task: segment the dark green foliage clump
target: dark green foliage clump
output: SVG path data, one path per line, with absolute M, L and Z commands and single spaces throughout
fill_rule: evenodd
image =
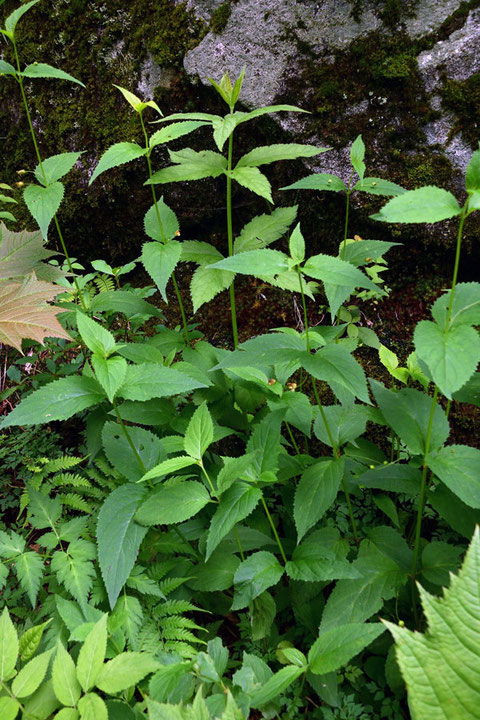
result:
M 227 0 L 220 5 L 219 5 L 213 13 L 210 20 L 210 28 L 214 33 L 218 34 L 222 32 L 225 28 L 231 14 L 231 2 Z
M 441 93 L 443 106 L 447 109 L 453 111 L 456 116 L 456 121 L 450 132 L 451 137 L 461 132 L 463 137 L 470 145 L 473 148 L 477 147 L 479 137 L 478 126 L 478 122 L 480 107 L 480 74 L 475 74 L 463 81 L 445 79 Z

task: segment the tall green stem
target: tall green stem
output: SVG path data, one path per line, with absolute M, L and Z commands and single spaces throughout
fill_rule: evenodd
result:
M 190 341 L 186 316 L 183 303 L 174 272 L 172 272 L 172 279 L 181 314 L 186 344 L 189 345 Z M 150 186 L 160 232 L 161 238 L 163 243 L 166 244 L 166 238 L 161 217 L 155 187 L 152 183 Z M 153 175 L 150 157 L 151 150 L 142 114 L 140 111 L 139 115 L 146 146 L 146 156 L 149 178 L 151 180 Z
M 229 137 L 227 167 L 227 225 L 228 253 L 229 257 L 233 255 L 233 237 L 232 214 L 232 181 L 230 175 L 232 168 L 233 144 L 233 131 Z M 233 279 L 229 289 L 230 295 L 230 304 L 234 347 L 238 348 L 238 335 L 236 311 L 234 281 Z
M 261 500 L 265 513 L 270 525 L 282 557 L 284 565 L 286 565 L 287 561 L 283 546 L 280 539 L 276 528 L 272 518 L 265 500 L 262 493 Z
M 15 40 L 13 38 L 12 41 L 17 69 L 17 73 L 16 78 L 20 88 L 23 103 L 29 127 L 30 133 L 34 147 L 39 166 L 42 173 L 45 185 L 47 185 L 47 179 L 35 133 L 27 100 L 23 85 L 23 79 L 20 74 L 21 70 L 18 52 Z M 69 270 L 72 275 L 77 295 L 83 310 L 87 313 L 87 308 L 75 274 L 71 260 L 67 250 L 65 242 L 58 222 L 56 213 L 53 218 L 62 249 L 68 264 Z
M 348 231 L 349 217 L 349 211 L 351 190 L 350 189 L 351 183 L 353 176 L 353 170 L 349 179 L 347 190 L 346 203 L 346 208 L 344 228 L 344 234 L 342 246 L 342 260 L 346 259 L 345 258 L 346 250 L 346 243 Z
M 339 448 L 335 441 L 320 398 L 315 378 L 311 376 L 312 385 L 317 405 L 329 439 L 335 458 L 340 458 L 340 453 Z M 305 296 L 303 288 L 303 282 L 301 272 L 299 266 L 297 266 L 297 272 L 301 293 L 304 316 L 304 323 L 306 335 L 307 351 L 311 351 L 309 335 L 309 328 Z M 346 499 L 349 512 L 350 520 L 355 541 L 358 545 L 359 539 L 356 523 L 353 512 L 350 495 L 344 477 L 342 480 L 342 486 Z
M 112 404 L 115 414 L 124 434 L 125 437 L 136 459 L 143 474 L 147 473 L 147 469 L 143 461 L 136 448 L 134 443 L 120 414 L 117 406 L 114 400 L 112 400 Z

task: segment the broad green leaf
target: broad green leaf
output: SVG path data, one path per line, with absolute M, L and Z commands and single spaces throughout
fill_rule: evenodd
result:
M 145 362 L 155 362 L 163 366 L 164 356 L 155 346 L 148 342 L 128 343 L 118 348 L 117 351 L 121 356 L 134 363 L 137 364 Z
M 152 205 L 145 215 L 144 220 L 144 228 L 147 235 L 158 242 L 167 243 L 175 237 L 179 232 L 179 223 L 176 215 L 164 201 L 162 196 L 157 202 Z
M 406 541 L 398 531 L 391 527 L 376 524 L 367 531 L 368 538 L 373 541 L 377 548 L 384 554 L 395 562 L 406 573 L 410 571 L 412 566 L 413 554 Z
M 238 123 L 239 113 L 232 113 L 234 114 L 229 114 L 222 118 L 219 118 L 212 121 L 213 133 L 213 138 L 217 147 L 221 152 L 226 141 L 231 135 Z
M 219 251 L 212 245 L 208 243 L 197 241 L 184 241 L 182 244 L 182 260 L 186 262 L 193 262 L 202 265 L 209 264 L 223 257 Z
M 148 715 L 149 720 L 184 720 L 184 715 L 181 706 L 169 704 L 159 703 L 149 698 L 147 701 Z
M 203 484 L 195 481 L 182 481 L 169 484 L 164 484 L 145 498 L 135 515 L 135 520 L 145 526 L 175 524 L 183 522 L 194 516 L 210 501 L 210 497 Z
M 382 292 L 380 288 L 373 283 L 361 270 L 350 263 L 332 256 L 322 254 L 318 254 L 309 258 L 303 267 L 303 272 L 307 275 L 313 277 L 326 283 L 350 287 L 352 290 L 356 287 L 366 288 Z
M 473 153 L 469 163 L 466 170 L 465 182 L 466 188 L 469 193 L 472 193 L 480 190 L 480 150 L 478 150 Z
M 371 215 L 372 219 L 393 223 L 434 223 L 461 214 L 461 209 L 455 197 L 449 192 L 434 186 L 427 186 L 414 190 L 408 191 L 392 199 L 377 214 Z
M 32 487 L 28 487 L 29 501 L 29 509 L 33 516 L 29 519 L 32 526 L 38 529 L 43 529 L 48 527 L 53 528 L 56 523 L 60 518 L 62 509 L 61 501 L 59 497 L 50 497 L 41 492 L 36 490 Z
M 150 149 L 158 145 L 170 142 L 192 132 L 193 131 L 202 126 L 208 125 L 210 123 L 203 121 L 183 121 L 185 122 L 172 123 L 171 125 L 164 127 L 157 131 L 150 137 L 149 143 Z
M 240 559 L 235 554 L 226 553 L 219 547 L 210 557 L 207 562 L 195 566 L 191 573 L 192 579 L 188 581 L 189 586 L 198 591 L 207 592 L 223 591 L 231 588 L 233 584 L 233 579 L 236 571 L 240 563 Z
M 428 502 L 435 510 L 454 530 L 465 538 L 470 539 L 474 531 L 476 525 L 480 523 L 480 510 L 475 510 L 464 503 L 452 492 L 444 484 L 440 483 L 428 492 L 427 496 Z
M 155 434 L 140 427 L 129 427 L 128 432 L 129 438 L 128 440 L 120 425 L 115 422 L 105 422 L 102 431 L 102 445 L 108 460 L 117 471 L 131 482 L 135 482 L 141 478 L 145 471 L 153 467 L 166 456 L 161 440 Z M 135 449 L 134 453 L 132 444 Z
M 281 434 L 280 435 L 281 426 L 284 416 L 284 410 L 281 408 L 270 413 L 265 417 L 255 426 L 247 444 L 246 451 L 252 455 L 251 468 L 255 475 L 256 479 L 260 479 L 262 473 L 272 472 L 276 472 L 278 468 L 278 458 Z
M 169 151 L 170 159 L 174 164 L 155 173 L 150 180 L 146 181 L 145 185 L 152 184 L 196 180 L 208 177 L 217 177 L 225 172 L 227 165 L 227 160 L 221 154 L 211 151 L 205 151 L 197 152 L 189 148 L 177 152 Z
M 397 196 L 406 192 L 405 189 L 395 183 L 379 178 L 373 177 L 369 177 L 357 182 L 353 188 L 353 190 L 366 192 L 373 195 L 390 196 Z
M 263 175 L 257 167 L 247 167 L 238 167 L 229 172 L 229 176 L 241 185 L 258 195 L 264 198 L 273 205 L 273 199 L 271 193 L 271 185 L 265 175 Z
M 96 680 L 102 669 L 105 657 L 107 638 L 107 614 L 104 614 L 89 633 L 79 652 L 77 663 L 77 678 L 84 692 L 88 692 L 95 684 Z M 91 720 L 97 720 L 95 717 Z
M 8 696 L 0 697 L 0 717 L 2 717 L 2 720 L 14 720 L 17 716 L 20 709 L 20 704 L 13 698 Z
M 35 608 L 37 595 L 44 572 L 44 566 L 42 557 L 35 552 L 27 552 L 15 558 L 15 570 L 21 587 L 27 593 L 33 608 Z
M 251 555 L 245 560 L 240 565 L 235 573 L 234 580 L 234 594 L 232 610 L 238 610 L 245 607 L 253 600 L 260 595 L 268 588 L 277 584 L 283 574 L 284 570 L 277 559 L 272 553 L 264 551 L 259 551 Z
M 480 585 L 480 533 L 477 527 L 460 573 L 451 577 L 450 587 L 445 590 L 442 597 L 431 596 L 419 585 L 420 596 L 428 624 L 428 629 L 425 635 L 397 626 L 392 623 L 383 621 L 395 639 L 397 659 L 403 676 L 407 684 L 409 703 L 413 716 L 419 720 L 426 718 L 430 720 L 464 720 L 477 717 L 480 704 L 480 611 L 478 589 Z
M 308 145 L 289 143 L 287 144 L 274 144 L 263 147 L 257 147 L 240 158 L 235 169 L 248 166 L 254 167 L 282 160 L 293 160 L 300 157 L 311 157 L 321 154 L 330 148 L 317 147 Z
M 290 207 L 275 208 L 272 213 L 260 215 L 255 217 L 245 225 L 239 235 L 235 240 L 234 247 L 234 252 L 239 253 L 263 248 L 280 238 L 286 232 L 297 216 L 298 205 Z
M 296 264 L 303 262 L 305 258 L 305 241 L 301 232 L 299 223 L 295 228 L 290 237 L 289 242 L 289 249 L 290 255 Z
M 214 298 L 219 293 L 229 288 L 233 281 L 234 277 L 234 273 L 226 270 L 213 269 L 209 266 L 200 266 L 195 271 L 192 277 L 190 288 L 194 312 L 197 312 L 200 307 Z M 210 262 L 218 258 L 212 258 L 207 261 Z
M 364 162 L 365 152 L 365 146 L 361 135 L 358 135 L 354 142 L 352 144 L 350 150 L 350 159 L 353 167 L 359 176 L 361 182 L 363 179 L 366 167 Z
M 86 346 L 95 354 L 100 356 L 107 357 L 115 350 L 116 344 L 113 334 L 96 321 L 90 318 L 82 312 L 77 311 L 76 320 L 77 318 L 77 326 L 82 339 Z
M 265 114 L 270 114 L 283 111 L 290 112 L 300 112 L 304 113 L 308 111 L 302 109 L 296 106 L 285 104 L 277 104 L 279 105 L 264 106 L 253 110 L 247 113 L 243 113 L 239 120 L 238 124 L 250 121 L 250 120 L 261 116 Z
M 9 63 L 2 59 L 1 61 L 0 59 L 0 75 L 10 75 L 15 76 L 17 72 L 14 66 L 10 63 Z
M 450 579 L 450 573 L 458 570 L 463 552 L 462 548 L 445 542 L 437 541 L 432 541 L 426 545 L 422 553 L 421 562 L 422 575 L 425 580 L 437 585 L 445 587 L 449 585 Z
M 128 366 L 126 379 L 124 384 L 117 394 L 128 400 L 149 400 L 155 397 L 168 397 L 180 393 L 187 393 L 200 387 L 206 387 L 202 383 L 172 368 L 162 367 L 154 363 L 145 363 L 133 366 Z
M 276 250 L 266 249 L 260 249 L 240 253 L 229 257 L 208 266 L 209 269 L 214 269 L 227 270 L 232 272 L 262 277 L 273 276 L 288 269 L 287 256 L 283 253 Z
M 166 289 L 167 284 L 180 259 L 182 252 L 181 244 L 176 241 L 172 240 L 163 245 L 158 242 L 149 242 L 144 244 L 142 250 L 142 261 L 145 268 L 156 284 L 161 294 L 164 301 L 167 302 Z
M 382 384 L 374 380 L 370 380 L 373 393 L 380 409 L 385 419 L 390 426 L 399 436 L 412 454 L 421 455 L 425 454 L 428 427 L 432 404 L 432 399 L 426 394 L 414 389 L 405 388 L 396 392 L 385 389 Z M 448 437 L 450 430 L 447 418 L 441 406 L 437 405 L 434 411 L 430 445 L 430 451 L 442 446 Z
M 56 420 L 66 420 L 77 413 L 102 401 L 105 397 L 104 393 L 96 381 L 91 378 L 70 376 L 53 381 L 35 391 L 19 403 L 14 409 L 3 421 L 1 428 L 18 425 L 33 425 L 52 422 Z
M 427 465 L 438 478 L 456 495 L 467 505 L 474 508 L 480 508 L 480 449 L 462 445 L 451 445 L 440 449 L 435 453 L 429 454 L 426 458 Z
M 480 408 L 480 373 L 476 372 L 466 384 L 462 388 L 462 389 L 454 394 L 454 399 L 458 401 L 473 404 Z
M 453 326 L 468 325 L 476 325 L 480 324 L 480 283 L 471 282 L 469 283 L 458 283 L 455 288 L 451 313 L 449 321 L 449 327 Z M 431 309 L 432 315 L 442 330 L 447 330 L 447 325 L 448 308 L 451 298 L 451 289 L 437 299 Z
M 54 693 L 51 678 L 43 682 L 35 693 L 31 696 L 23 701 L 25 716 L 35 718 L 35 720 L 47 720 L 58 707 L 59 703 Z
M 399 243 L 388 242 L 375 240 L 357 240 L 347 241 L 344 253 L 344 244 L 340 243 L 338 255 L 343 259 L 351 263 L 356 266 L 362 266 L 382 256 L 392 248 L 399 245 Z
M 17 632 L 12 622 L 7 608 L 5 607 L 0 618 L 0 681 L 4 682 L 12 677 L 19 653 L 19 644 Z
M 303 674 L 305 668 L 300 668 L 294 665 L 287 665 L 275 674 L 259 689 L 252 694 L 251 702 L 251 706 L 255 708 L 260 708 L 266 705 L 276 698 L 294 682 L 298 678 Z
M 43 160 L 41 165 L 37 165 L 34 171 L 35 176 L 40 184 L 45 185 L 49 185 L 59 180 L 71 170 L 83 153 L 81 152 L 68 152 L 55 155 Z
M 300 392 L 286 392 L 278 402 L 269 402 L 271 409 L 280 408 L 286 408 L 285 421 L 297 428 L 309 438 L 311 434 L 311 428 L 313 417 L 313 409 L 309 399 L 306 395 Z
M 320 520 L 336 499 L 340 484 L 343 478 L 344 470 L 344 458 L 321 461 L 311 466 L 304 472 L 296 489 L 294 507 L 294 516 L 298 537 L 297 542 L 299 542 L 308 530 Z
M 61 642 L 59 641 L 57 645 L 57 650 L 52 670 L 52 679 L 54 691 L 59 701 L 64 705 L 72 707 L 76 706 L 81 694 L 81 688 L 77 678 L 75 664 L 73 660 Z
M 33 694 L 41 684 L 46 674 L 47 670 L 53 650 L 52 648 L 29 661 L 20 671 L 13 681 L 11 687 L 12 693 L 20 699 L 25 698 Z
M 96 686 L 105 693 L 111 694 L 115 694 L 124 690 L 132 686 L 136 686 L 144 677 L 158 668 L 159 664 L 152 656 L 145 653 L 131 652 L 122 652 L 104 665 L 95 682 Z
M 14 34 L 15 29 L 18 22 L 24 14 L 30 10 L 40 0 L 31 0 L 30 2 L 24 3 L 15 10 L 6 18 L 5 23 L 5 28 L 8 33 Z
M 63 584 L 68 591 L 72 594 L 84 611 L 87 605 L 87 599 L 93 583 L 93 578 L 97 576 L 92 561 L 95 557 L 95 550 L 93 545 L 83 540 L 78 540 L 69 544 L 68 553 L 62 550 L 56 551 L 53 556 L 51 563 L 52 571 L 56 573 L 58 581 Z M 93 553 L 90 552 L 90 548 L 93 548 Z
M 474 373 L 480 360 L 480 338 L 478 332 L 470 326 L 462 325 L 452 326 L 447 330 L 443 331 L 437 324 L 423 319 L 416 326 L 414 336 L 416 355 L 428 368 L 434 381 L 442 393 L 448 398 L 452 398 L 453 393 L 461 389 Z
M 148 317 L 163 317 L 160 310 L 136 295 L 132 292 L 119 290 L 100 292 L 93 298 L 90 308 L 92 312 L 96 312 L 111 311 L 125 314 L 129 319 L 137 315 L 142 315 Z
M 342 180 L 338 176 L 325 173 L 315 173 L 300 180 L 288 186 L 280 188 L 282 190 L 305 189 L 320 190 L 327 190 L 337 192 L 346 191 L 347 189 Z
M 12 530 L 10 530 L 8 535 L 6 531 L 0 531 L 0 556 L 7 559 L 15 557 L 22 553 L 25 549 L 26 541 L 23 537 Z
M 19 645 L 20 658 L 24 662 L 30 659 L 35 653 L 42 638 L 45 628 L 50 624 L 51 619 L 41 624 L 31 627 L 24 632 L 20 638 Z
M 36 62 L 25 67 L 23 71 L 20 75 L 27 78 L 49 78 L 65 80 L 76 83 L 84 87 L 86 86 L 82 82 L 75 78 L 70 74 L 62 70 L 45 63 L 40 63 Z
M 198 460 L 202 458 L 207 449 L 213 441 L 214 437 L 213 422 L 205 401 L 197 409 L 193 415 L 187 427 L 184 439 L 184 448 L 186 453 L 190 456 Z
M 145 489 L 137 485 L 127 484 L 119 487 L 111 493 L 103 504 L 98 517 L 97 527 L 98 559 L 109 600 L 112 609 L 135 563 L 141 543 L 146 533 L 146 529 L 135 522 L 134 517 L 137 510 L 145 495 Z
M 167 474 L 173 473 L 179 470 L 196 464 L 196 461 L 190 457 L 184 456 L 179 456 L 177 457 L 169 458 L 154 467 L 141 477 L 142 482 L 155 478 L 162 477 Z
M 380 464 L 359 475 L 358 479 L 358 483 L 361 488 L 365 487 L 383 490 L 389 492 L 401 492 L 414 497 L 418 495 L 420 487 L 421 478 L 421 474 L 418 468 L 415 464 L 398 464 L 396 463 L 384 465 L 381 459 Z M 378 460 L 371 458 L 375 462 Z
M 96 356 L 94 355 L 91 360 L 96 378 L 104 390 L 110 402 L 112 402 L 118 390 L 125 381 L 127 366 L 126 360 L 122 357 L 115 356 L 107 359 L 102 356 Z
M 212 519 L 208 533 L 206 549 L 206 559 L 207 561 L 219 543 L 236 524 L 247 517 L 251 513 L 258 503 L 262 495 L 261 491 L 257 488 L 242 482 L 237 482 L 231 487 L 221 496 L 219 505 Z
M 31 214 L 38 224 L 44 238 L 47 239 L 48 228 L 52 220 L 59 208 L 63 198 L 64 192 L 64 186 L 58 180 L 47 187 L 32 185 L 27 186 L 24 191 L 24 200 Z
M 352 442 L 365 432 L 366 423 L 369 418 L 366 408 L 362 405 L 344 406 L 337 404 L 338 405 L 325 406 L 323 410 L 329 426 L 336 447 L 342 446 L 348 442 Z M 327 445 L 332 447 L 330 439 L 322 415 L 319 413 L 316 418 L 314 425 L 314 432 L 317 438 Z
M 311 355 L 305 352 L 301 357 L 301 362 L 305 370 L 318 379 L 327 382 L 338 396 L 341 390 L 346 390 L 348 394 L 357 397 L 365 403 L 370 404 L 365 375 L 363 369 L 346 348 L 340 345 L 330 344 Z
M 130 645 L 133 649 L 137 649 L 138 645 L 138 638 L 139 630 L 142 625 L 144 616 L 142 606 L 137 598 L 123 593 L 118 598 L 113 614 L 115 618 L 127 638 Z M 159 596 L 162 597 L 162 594 L 159 590 Z
M 385 628 L 379 623 L 353 623 L 335 627 L 321 634 L 311 647 L 308 656 L 309 667 L 310 671 L 316 674 L 324 674 L 336 670 L 345 665 L 383 632 Z
M 95 693 L 87 693 L 78 701 L 78 709 L 80 713 L 80 720 L 108 720 L 108 711 L 104 701 L 100 696 Z
M 132 401 L 127 401 L 118 406 L 119 413 L 122 418 L 132 423 L 139 423 L 152 426 L 157 425 L 167 425 L 174 412 L 173 406 L 167 399 L 154 399 L 144 402 Z
M 74 708 L 68 707 L 64 707 L 56 713 L 53 720 L 79 720 L 80 716 L 78 710 Z
M 340 541 L 338 532 L 329 528 L 323 528 L 310 534 L 293 552 L 291 560 L 287 562 L 286 569 L 287 575 L 294 580 L 299 580 L 310 582 L 329 581 L 337 579 L 359 578 L 359 574 L 345 558 L 347 553 L 344 544 Z
M 89 185 L 103 172 L 126 163 L 130 162 L 143 156 L 146 154 L 146 150 L 136 143 L 128 142 L 121 142 L 113 145 L 107 149 L 100 159 L 89 181 Z

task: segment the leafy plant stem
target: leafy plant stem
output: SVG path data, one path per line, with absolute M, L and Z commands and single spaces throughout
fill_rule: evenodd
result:
M 172 528 L 176 533 L 183 543 L 188 546 L 191 551 L 197 559 L 202 559 L 202 558 L 201 554 L 197 551 L 179 528 L 175 525 L 173 525 Z
M 238 532 L 236 528 L 234 526 L 233 530 L 236 540 L 239 550 L 240 555 L 243 562 L 245 559 L 245 557 Z
M 350 187 L 353 175 L 353 170 L 349 179 L 347 190 L 346 201 L 345 223 L 344 226 L 344 234 L 342 246 L 342 260 L 346 259 L 345 258 L 346 248 L 346 243 L 348 231 L 349 216 L 350 202 L 350 196 L 351 194 Z
M 300 452 L 297 444 L 294 437 L 290 426 L 288 422 L 285 422 L 286 427 L 293 446 L 297 455 L 300 456 Z
M 130 446 L 135 457 L 144 475 L 147 471 L 147 469 L 135 446 L 124 422 L 119 412 L 115 401 L 112 401 L 112 405 L 118 421 L 121 427 L 127 441 Z M 153 487 L 153 483 L 150 479 L 149 483 L 151 487 Z
M 276 541 L 281 554 L 284 565 L 288 562 L 281 542 L 277 531 L 274 523 L 263 495 L 262 495 L 261 499 L 264 510 L 271 527 Z
M 18 52 L 15 40 L 12 37 L 12 41 L 18 73 L 16 77 L 20 88 L 23 103 L 29 127 L 29 129 L 37 158 L 46 186 L 47 180 L 43 165 L 42 160 L 35 133 L 28 104 L 23 85 L 23 79 L 20 74 L 21 70 Z M 56 213 L 54 219 L 55 224 L 63 252 L 67 261 L 70 273 L 72 274 L 73 280 L 78 297 L 83 310 L 87 313 L 87 308 L 75 274 L 71 260 L 67 250 L 65 242 L 58 222 Z
M 296 709 L 296 704 L 302 692 L 305 683 L 306 677 L 306 673 L 304 673 L 301 678 L 300 682 L 298 684 L 293 700 L 291 707 L 288 714 L 288 720 L 293 720 L 293 714 Z
M 189 345 L 190 341 L 185 311 L 182 299 L 174 272 L 172 272 L 172 279 L 181 314 L 186 344 Z M 143 133 L 146 145 L 146 157 L 148 169 L 149 179 L 151 179 L 153 175 L 150 157 L 151 150 L 149 146 L 149 142 L 142 113 L 139 113 Z M 151 186 L 152 196 L 155 208 L 158 223 L 163 244 L 166 244 L 166 237 L 164 231 L 159 208 L 155 187 L 152 183 Z
M 199 460 L 199 464 L 207 481 L 210 488 L 211 494 L 216 502 L 218 503 L 218 495 L 208 474 L 204 466 L 203 461 Z
M 233 133 L 229 136 L 227 167 L 227 228 L 228 250 L 228 255 L 233 256 L 233 238 L 232 215 L 232 181 L 230 175 L 232 167 L 233 145 Z M 234 281 L 233 279 L 229 289 L 230 295 L 230 301 L 233 337 L 235 350 L 238 346 L 238 335 L 235 298 Z
M 452 281 L 452 285 L 447 313 L 446 326 L 448 327 L 451 317 L 453 306 L 454 297 L 457 281 L 459 267 L 463 229 L 464 224 L 467 214 L 467 204 L 466 204 L 460 217 L 459 226 L 457 236 L 456 251 Z

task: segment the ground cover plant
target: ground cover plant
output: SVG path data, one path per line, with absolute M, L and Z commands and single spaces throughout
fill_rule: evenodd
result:
M 361 136 L 351 142 L 349 184 L 334 175 L 315 173 L 284 189 L 287 204 L 292 190 L 345 193 L 346 213 L 337 255 L 309 254 L 294 204 L 274 208 L 269 180 L 260 167 L 329 151 L 316 145 L 280 144 L 254 148 L 237 159 L 234 140 L 245 124 L 265 113 L 302 111 L 284 104 L 246 112 L 236 109 L 244 75 L 211 83 L 228 106 L 225 116 L 197 112 L 164 116 L 158 105 L 117 87 L 138 117 L 145 144 L 122 142 L 105 149 L 89 181 L 126 162 L 145 162 L 145 189 L 153 201 L 143 220 L 146 239 L 137 260 L 117 268 L 98 258 L 89 273 L 69 254 L 57 215 L 64 193 L 62 179 L 82 156 L 80 150 L 44 158 L 41 154 L 24 85 L 38 77 L 80 83 L 65 72 L 41 62 L 23 68 L 15 26 L 40 0 L 19 5 L 0 29 L 11 49 L 0 62 L 0 73 L 17 95 L 32 137 L 37 166 L 22 179 L 23 199 L 39 231 L 16 230 L 14 213 L 3 211 L 0 238 L 0 341 L 12 348 L 6 358 L 1 463 L 15 470 L 15 481 L 2 498 L 0 525 L 0 717 L 44 720 L 192 720 L 266 718 L 367 719 L 476 718 L 480 704 L 478 603 L 479 589 L 480 449 L 449 441 L 451 401 L 479 406 L 480 284 L 458 282 L 464 224 L 480 206 L 480 149 L 473 154 L 466 173 L 464 203 L 434 185 L 409 191 L 385 179 L 366 176 L 366 152 Z M 388 223 L 434 223 L 457 218 L 457 246 L 451 284 L 432 305 L 431 318 L 419 321 L 405 366 L 362 320 L 361 303 L 381 302 L 387 291 L 381 277 L 392 242 L 350 237 L 349 204 L 353 191 L 378 196 L 377 221 Z M 224 177 L 226 248 L 180 237 L 179 218 L 167 202 L 169 183 Z M 297 327 L 277 327 L 240 343 L 235 300 L 236 275 L 251 276 L 298 298 L 302 317 Z M 175 275 L 183 261 L 196 265 L 190 288 L 193 312 L 222 292 L 229 292 L 232 338 L 229 347 L 216 347 L 198 329 Z M 269 210 L 238 228 L 231 199 L 234 182 L 266 200 Z M 203 151 L 169 149 L 170 165 L 156 170 L 156 147 L 183 139 L 200 128 L 211 128 L 213 144 Z M 386 384 L 367 376 L 357 352 L 367 345 L 392 379 Z M 172 290 L 181 309 L 182 327 L 167 327 L 162 310 Z M 140 289 L 123 280 L 138 264 L 155 283 Z M 328 304 L 324 324 L 311 325 L 306 300 Z M 53 227 L 66 259 L 61 267 L 46 248 Z M 10 185 L 3 183 L 7 205 Z

